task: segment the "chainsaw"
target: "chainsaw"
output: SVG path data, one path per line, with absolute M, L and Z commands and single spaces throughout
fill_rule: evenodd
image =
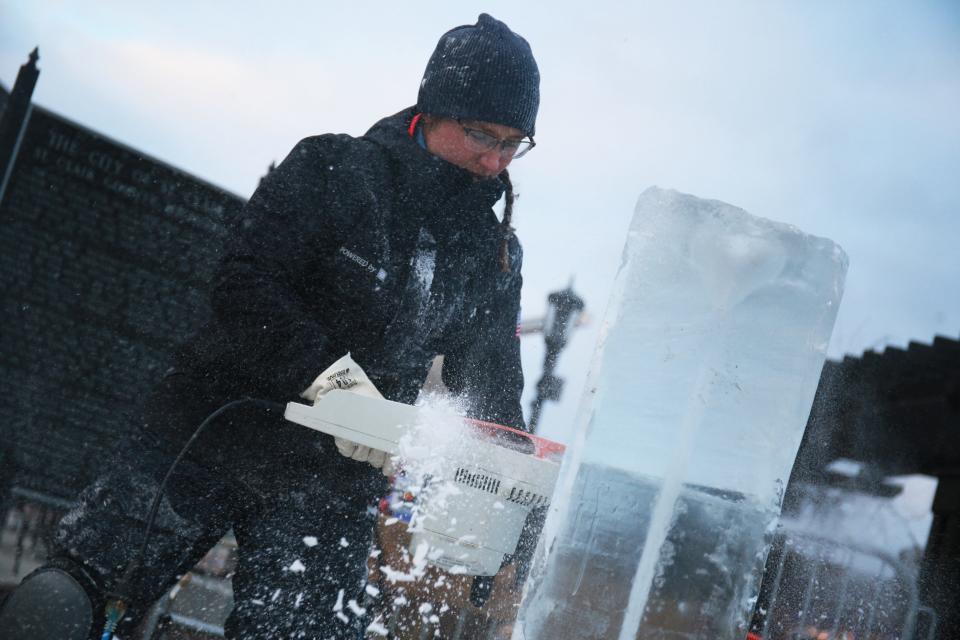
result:
M 427 407 L 415 406 L 333 389 L 313 405 L 291 402 L 286 405 L 285 418 L 303 426 L 385 452 L 399 460 L 401 466 L 416 466 L 415 462 L 404 458 L 417 448 L 409 444 L 415 440 L 434 458 L 427 484 L 445 487 L 439 491 L 422 491 L 418 500 L 419 516 L 411 530 L 411 552 L 427 544 L 426 562 L 453 573 L 477 576 L 492 576 L 498 572 L 506 555 L 514 554 L 528 514 L 535 509 L 548 507 L 558 475 L 565 445 L 507 427 L 440 412 Z M 436 430 L 444 430 L 442 446 L 431 449 L 431 436 L 441 436 Z

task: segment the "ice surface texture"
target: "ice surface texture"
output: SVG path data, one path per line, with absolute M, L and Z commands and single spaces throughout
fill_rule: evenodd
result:
M 793 227 L 760 218 L 721 202 L 651 187 L 639 198 L 578 416 L 576 432 L 561 475 L 542 547 L 553 551 L 538 561 L 528 588 L 515 638 L 620 638 L 742 638 L 768 543 L 767 533 L 778 512 L 784 486 L 795 458 L 815 393 L 842 292 L 848 258 L 832 241 L 807 235 Z

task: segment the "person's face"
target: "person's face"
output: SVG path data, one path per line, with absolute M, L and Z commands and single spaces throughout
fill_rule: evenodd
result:
M 429 151 L 435 155 L 482 178 L 494 177 L 503 171 L 510 163 L 513 158 L 517 143 L 524 138 L 524 133 L 517 129 L 502 125 L 476 121 L 461 121 L 425 115 L 424 135 Z M 490 143 L 495 143 L 493 147 L 489 148 Z

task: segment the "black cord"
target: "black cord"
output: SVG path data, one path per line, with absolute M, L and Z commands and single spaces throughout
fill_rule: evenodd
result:
M 205 418 L 188 440 L 170 466 L 158 489 L 153 501 L 147 521 L 142 544 L 138 552 L 129 562 L 119 583 L 111 595 L 116 599 L 127 600 L 126 592 L 129 588 L 135 574 L 143 563 L 153 531 L 153 527 L 166 486 L 177 466 L 207 426 L 218 417 L 227 411 L 243 404 L 253 404 L 262 406 L 270 410 L 284 411 L 285 404 L 254 398 L 242 398 L 230 402 L 222 406 Z

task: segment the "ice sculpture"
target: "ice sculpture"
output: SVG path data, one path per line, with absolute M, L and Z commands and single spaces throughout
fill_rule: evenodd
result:
M 513 637 L 528 640 L 675 638 L 712 640 L 743 639 L 785 485 L 805 427 L 840 300 L 848 260 L 832 241 L 804 234 L 794 227 L 759 218 L 721 202 L 651 187 L 639 198 L 567 457 Z

